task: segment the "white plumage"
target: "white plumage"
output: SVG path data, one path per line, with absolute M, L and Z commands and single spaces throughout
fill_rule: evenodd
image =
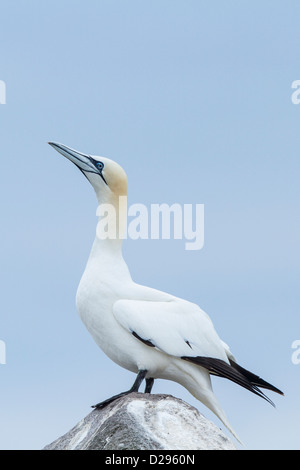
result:
M 84 323 L 96 342 L 108 357 L 121 366 L 139 375 L 131 389 L 94 406 L 101 408 L 113 400 L 133 390 L 138 390 L 141 380 L 146 379 L 146 391 L 150 392 L 155 378 L 168 379 L 181 384 L 193 395 L 215 413 L 237 439 L 236 434 L 229 423 L 212 390 L 210 374 L 218 375 L 229 379 L 270 401 L 257 386 L 281 393 L 280 390 L 238 365 L 228 346 L 219 337 L 208 315 L 195 304 L 158 290 L 137 284 L 132 279 L 122 255 L 122 230 L 126 225 L 126 208 L 119 206 L 120 197 L 127 196 L 127 178 L 123 169 L 116 163 L 106 158 L 86 155 L 60 144 L 50 143 L 56 150 L 76 164 L 94 187 L 99 204 L 110 204 L 115 208 L 117 233 L 121 235 L 113 239 L 96 236 L 87 265 L 79 285 L 76 298 L 77 309 Z

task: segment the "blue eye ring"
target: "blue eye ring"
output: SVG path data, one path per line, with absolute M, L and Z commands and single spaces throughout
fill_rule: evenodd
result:
M 102 162 L 98 162 L 97 161 L 96 166 L 99 171 L 102 171 L 104 167 L 104 164 Z

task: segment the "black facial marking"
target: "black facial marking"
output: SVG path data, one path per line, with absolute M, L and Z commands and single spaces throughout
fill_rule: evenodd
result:
M 98 161 L 91 157 L 89 157 L 90 161 L 92 162 L 95 167 L 95 168 L 106 185 L 107 185 L 107 183 L 103 175 L 104 163 L 100 161 Z

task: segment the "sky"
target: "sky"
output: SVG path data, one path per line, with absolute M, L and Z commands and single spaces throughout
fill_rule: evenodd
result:
M 132 386 L 134 375 L 111 362 L 93 341 L 76 312 L 75 294 L 95 236 L 97 202 L 92 188 L 77 168 L 47 145 L 48 141 L 57 141 L 85 153 L 105 156 L 118 162 L 129 176 L 128 204 L 204 204 L 204 246 L 198 250 L 186 250 L 185 240 L 125 240 L 123 253 L 134 281 L 195 302 L 209 314 L 220 337 L 227 342 L 240 364 L 281 389 L 285 397 L 269 393 L 277 408 L 225 379 L 213 378 L 213 388 L 230 422 L 247 449 L 300 449 L 299 365 L 293 343 L 300 340 L 299 291 L 299 248 L 300 106 L 293 97 L 292 83 L 299 78 L 300 6 L 298 1 L 153 0 L 149 2 L 134 0 L 57 0 L 42 2 L 35 0 L 1 1 L 0 79 L 5 85 L 5 96 L 0 96 L 1 226 L 1 264 L 0 363 L 5 351 L 5 364 L 0 364 L 0 449 L 40 449 L 62 435 L 91 411 L 90 406 Z M 170 394 L 188 402 L 221 428 L 221 422 L 177 383 L 157 380 L 152 392 Z

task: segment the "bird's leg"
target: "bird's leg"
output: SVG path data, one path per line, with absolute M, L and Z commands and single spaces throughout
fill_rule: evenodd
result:
M 92 406 L 94 408 L 99 409 L 103 408 L 115 400 L 119 398 L 127 395 L 133 392 L 138 392 L 138 390 L 141 384 L 147 373 L 147 370 L 140 370 L 133 385 L 132 386 L 128 391 L 123 392 L 105 400 L 104 401 Z
M 154 378 L 147 378 L 146 381 L 146 385 L 144 393 L 151 393 L 152 388 L 154 383 Z

